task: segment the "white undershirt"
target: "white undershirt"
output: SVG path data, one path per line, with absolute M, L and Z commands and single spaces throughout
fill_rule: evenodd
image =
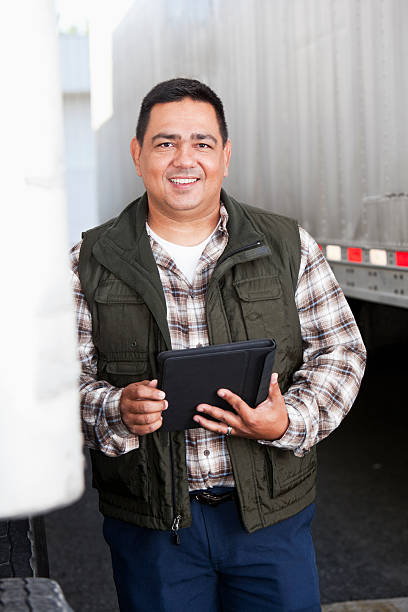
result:
M 185 275 L 190 284 L 192 284 L 198 262 L 207 244 L 210 240 L 218 227 L 218 224 L 212 233 L 203 241 L 197 245 L 187 246 L 176 244 L 168 241 L 157 235 L 146 222 L 147 232 L 151 235 L 156 242 L 158 242 L 171 257 L 180 271 Z

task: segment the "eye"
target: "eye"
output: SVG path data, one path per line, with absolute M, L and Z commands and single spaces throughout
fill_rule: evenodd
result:
M 170 147 L 174 146 L 172 142 L 162 142 L 164 143 L 159 143 L 157 146 L 157 148 L 167 149 L 168 148 L 172 148 Z
M 197 147 L 201 149 L 209 149 L 212 147 L 208 144 L 203 142 L 199 142 L 198 144 L 197 142 Z

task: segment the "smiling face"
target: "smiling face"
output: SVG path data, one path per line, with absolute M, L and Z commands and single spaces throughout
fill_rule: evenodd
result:
M 223 145 L 216 114 L 212 105 L 206 102 L 194 101 L 189 97 L 177 102 L 163 103 L 153 106 L 142 147 L 134 137 L 131 143 L 131 152 L 138 173 L 143 179 L 148 197 L 149 207 L 173 219 L 184 218 L 192 213 L 194 217 L 205 215 L 219 206 L 220 192 L 223 179 L 227 175 L 230 156 L 230 141 Z

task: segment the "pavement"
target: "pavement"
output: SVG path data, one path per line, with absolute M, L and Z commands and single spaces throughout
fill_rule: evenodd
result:
M 408 612 L 408 598 L 393 598 L 395 599 L 368 600 L 329 604 L 322 607 L 323 612 Z
M 326 604 L 338 602 L 403 598 L 408 596 L 408 504 L 406 436 L 408 416 L 404 383 L 406 376 L 406 357 L 396 346 L 369 355 L 367 370 L 358 399 L 348 416 L 334 433 L 318 445 L 319 468 L 316 513 L 313 530 L 319 573 L 322 602 Z

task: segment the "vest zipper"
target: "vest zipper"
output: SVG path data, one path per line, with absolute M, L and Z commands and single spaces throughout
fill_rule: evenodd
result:
M 170 433 L 168 433 L 169 448 L 170 454 L 171 482 L 172 498 L 173 514 L 174 518 L 171 527 L 171 532 L 174 537 L 174 543 L 179 546 L 180 543 L 180 536 L 178 532 L 182 516 L 177 512 L 176 499 L 175 474 L 174 473 L 174 456 L 173 441 Z M 157 353 L 161 352 L 161 340 L 159 335 L 157 339 Z
M 174 459 L 173 442 L 170 433 L 169 435 L 169 444 L 171 463 L 171 473 L 172 497 L 174 518 L 172 523 L 171 530 L 174 538 L 174 542 L 176 545 L 180 545 L 180 537 L 179 530 L 180 524 L 182 520 L 182 515 L 177 513 L 176 496 L 175 484 L 174 465 Z M 261 241 L 257 241 L 257 242 L 238 249 L 229 254 L 226 259 L 240 252 L 249 250 L 253 248 L 259 247 L 261 245 Z
M 251 244 L 244 247 L 241 247 L 237 249 L 230 253 L 225 257 L 224 261 L 229 258 L 238 253 L 249 250 L 253 248 L 255 248 L 261 245 L 261 241 L 257 241 L 256 243 Z
M 178 532 L 180 524 L 182 517 L 177 511 L 176 500 L 175 477 L 174 472 L 174 459 L 173 442 L 170 432 L 169 435 L 169 444 L 171 464 L 171 475 L 172 497 L 174 518 L 172 523 L 171 530 L 174 537 L 174 543 L 178 546 L 180 543 L 180 536 Z
M 180 536 L 178 532 L 179 528 L 180 520 L 181 522 L 182 517 L 181 515 L 177 515 L 174 520 L 172 525 L 171 530 L 173 533 L 175 540 L 175 544 L 178 545 L 180 544 Z

